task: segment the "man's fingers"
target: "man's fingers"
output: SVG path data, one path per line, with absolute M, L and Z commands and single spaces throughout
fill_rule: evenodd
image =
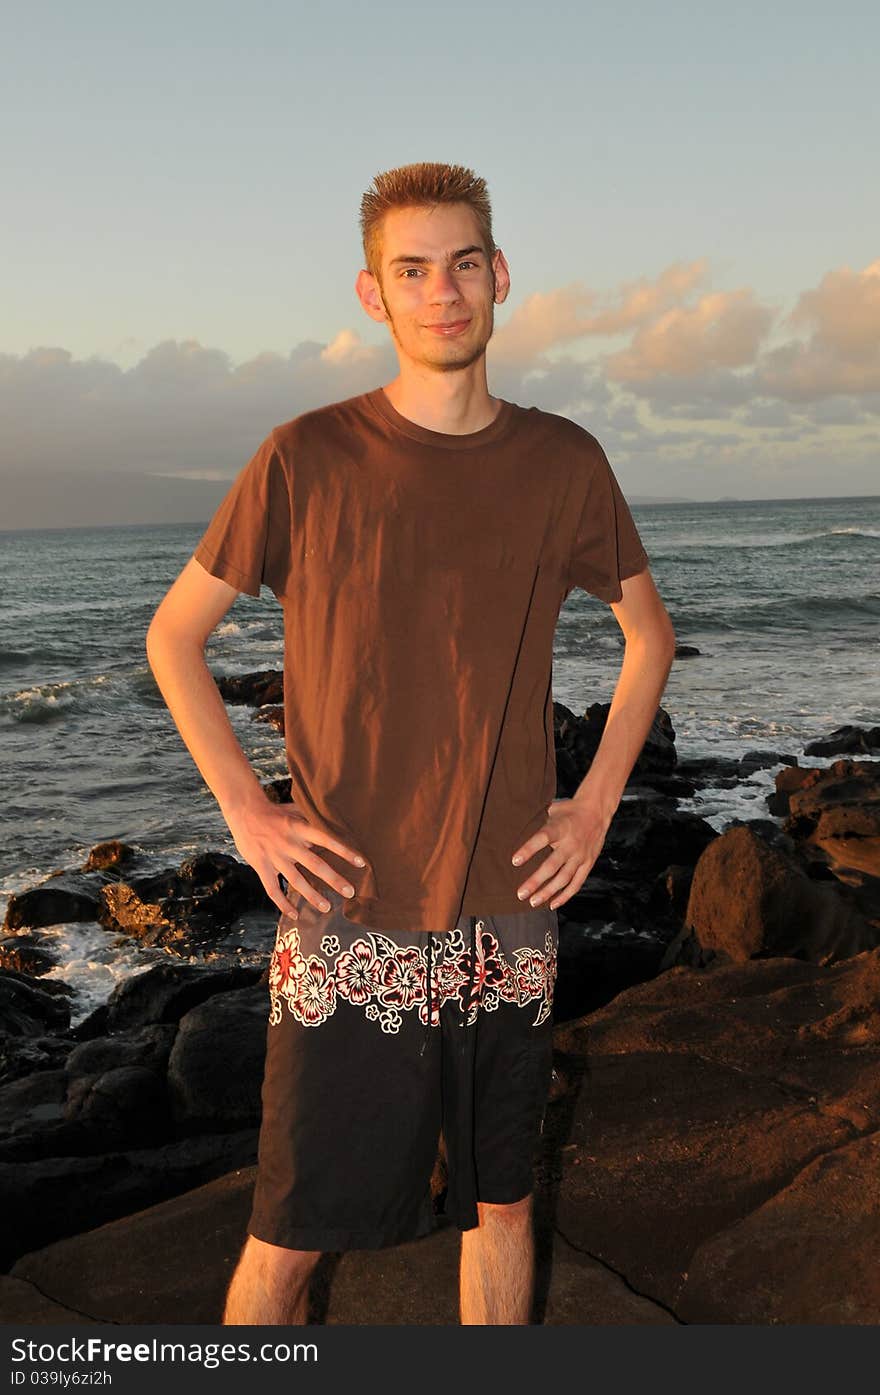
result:
M 297 869 L 292 876 L 284 872 L 289 884 L 295 885 L 302 895 L 312 906 L 325 913 L 331 909 L 331 904 L 325 894 L 313 887 Z
M 513 865 L 519 865 L 530 858 L 533 854 L 550 843 L 549 832 L 540 829 L 536 834 L 532 835 L 514 854 L 512 859 Z
M 264 872 L 258 868 L 255 868 L 268 897 L 283 915 L 296 916 L 296 909 L 284 895 L 279 884 L 278 875 L 273 867 Z M 288 886 L 291 878 L 287 878 Z
M 283 859 L 282 864 L 279 868 L 289 881 L 293 881 L 300 876 L 298 864 L 307 868 L 321 880 L 347 898 L 353 896 L 355 891 L 354 886 L 322 860 L 318 855 L 309 849 L 299 850 L 295 855 L 287 854 Z M 312 897 L 319 894 L 311 887 L 306 894 L 313 904 L 318 904 Z M 324 910 L 329 909 L 329 904 L 325 904 L 325 898 L 321 896 L 321 903 L 318 908 Z M 291 872 L 285 870 L 289 865 Z
M 291 864 L 291 870 L 284 870 L 280 873 L 291 887 L 297 891 L 315 908 L 325 912 L 331 908 L 330 903 L 321 892 L 315 889 L 301 874 L 294 864 Z M 285 910 L 285 914 L 295 915 L 297 910 L 288 903 L 289 909 Z M 276 871 L 276 881 L 278 875 Z
M 552 906 L 553 910 L 569 899 L 579 891 L 586 880 L 594 863 L 580 863 L 564 890 L 566 894 L 561 896 L 551 893 Z
M 568 886 L 572 879 L 571 870 L 567 863 L 560 870 L 558 874 L 545 884 L 541 885 L 530 899 L 530 904 L 534 906 L 543 904 L 557 892 Z
M 559 859 L 557 854 L 546 859 L 541 865 L 526 881 L 517 891 L 518 898 L 524 900 L 531 897 L 537 888 L 541 887 L 548 877 L 557 872 L 566 865 L 567 859 Z
M 352 862 L 359 866 L 365 866 L 365 859 L 360 854 L 343 843 L 334 835 L 324 830 L 318 828 L 299 818 L 296 823 L 304 822 L 307 832 L 297 830 L 296 837 L 308 845 L 318 844 L 334 851 L 347 860 Z

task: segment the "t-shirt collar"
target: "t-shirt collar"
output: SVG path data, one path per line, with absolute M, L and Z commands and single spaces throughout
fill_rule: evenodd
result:
M 478 448 L 496 441 L 505 435 L 512 423 L 516 404 L 500 398 L 500 407 L 493 421 L 477 431 L 465 433 L 446 433 L 427 428 L 404 416 L 395 409 L 381 386 L 364 394 L 365 399 L 386 422 L 411 439 L 421 443 L 449 450 L 464 451 Z

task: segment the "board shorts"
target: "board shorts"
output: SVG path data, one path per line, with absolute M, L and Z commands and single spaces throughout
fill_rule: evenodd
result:
M 552 1074 L 552 1000 L 557 966 L 558 916 L 546 905 L 505 914 L 460 917 L 453 931 L 381 933 L 344 918 L 344 896 L 333 887 L 321 887 L 332 909 L 322 913 L 292 887 L 287 893 L 297 913 L 280 915 L 269 967 L 269 1007 L 256 1180 L 247 1232 L 261 1240 L 285 1248 L 316 1251 L 380 1248 L 422 1237 L 438 1225 L 430 1186 L 442 1132 L 448 1173 L 445 1215 L 463 1230 L 478 1226 L 477 1202 L 510 1204 L 532 1192 L 534 1163 Z

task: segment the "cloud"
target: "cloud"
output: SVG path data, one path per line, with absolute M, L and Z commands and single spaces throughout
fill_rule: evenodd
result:
M 363 346 L 355 333 L 346 330 L 328 345 L 310 341 L 296 347 L 286 356 L 266 352 L 235 367 L 227 353 L 192 340 L 159 342 L 130 369 L 96 358 L 77 360 L 64 348 L 39 347 L 22 356 L 0 355 L 0 415 L 5 423 L 0 446 L 0 470 L 18 472 L 35 468 L 97 470 L 125 474 L 164 472 L 199 477 L 231 478 L 271 428 L 307 409 L 365 390 L 395 373 L 394 351 Z
M 747 287 L 717 292 L 707 286 L 708 264 L 704 259 L 673 263 L 653 278 L 630 280 L 603 294 L 579 282 L 528 297 L 497 328 L 488 349 L 489 386 L 498 396 L 569 416 L 597 435 L 614 459 L 637 468 L 636 488 L 654 495 L 705 493 L 713 471 L 760 472 L 760 460 L 773 461 L 781 479 L 797 470 L 797 452 L 809 442 L 837 461 L 836 486 L 845 492 L 863 492 L 875 439 L 865 430 L 880 412 L 880 259 L 859 271 L 838 267 L 802 293 L 785 319 Z M 228 483 L 272 427 L 314 407 L 360 393 L 398 375 L 392 340 L 368 345 L 352 327 L 343 327 L 327 342 L 304 340 L 285 354 L 262 352 L 236 365 L 225 351 L 191 339 L 161 341 L 128 368 L 96 356 L 79 360 L 61 346 L 39 346 L 22 355 L 0 354 L 0 468 L 5 526 L 47 525 L 49 507 L 59 512 L 56 522 L 208 518 Z M 610 350 L 604 340 L 623 336 L 625 342 Z M 771 331 L 783 342 L 767 344 Z
M 602 359 L 609 380 L 626 385 L 650 382 L 664 375 L 679 377 L 696 375 L 712 368 L 735 368 L 752 364 L 774 318 L 774 312 L 758 303 L 751 289 L 704 294 L 693 307 L 679 306 L 663 312 L 650 323 L 638 329 L 628 347 Z
M 759 386 L 765 394 L 793 401 L 807 401 L 843 394 L 860 394 L 880 391 L 880 258 L 858 272 L 846 267 L 827 273 L 818 286 L 802 293 L 786 321 L 793 329 L 810 331 L 807 341 L 794 340 L 765 354 L 759 366 Z
M 645 323 L 671 305 L 676 304 L 706 277 L 709 263 L 704 259 L 690 263 L 677 263 L 667 268 L 653 282 L 645 278 L 623 284 L 603 301 L 599 293 L 576 281 L 546 293 L 533 293 L 514 309 L 508 321 L 497 329 L 492 341 L 494 356 L 503 363 L 525 365 L 548 350 L 588 336 L 613 336 L 627 332 Z
M 803 293 L 787 320 L 795 327 L 805 325 L 813 329 L 815 338 L 839 354 L 841 358 L 854 362 L 872 362 L 876 360 L 880 341 L 880 259 L 876 259 L 861 272 L 854 272 L 847 267 L 828 273 L 818 287 Z

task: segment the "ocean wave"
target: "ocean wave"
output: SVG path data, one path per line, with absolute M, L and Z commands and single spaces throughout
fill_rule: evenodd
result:
M 88 689 L 103 685 L 109 681 L 109 675 L 99 674 L 86 679 L 68 680 L 35 685 L 6 694 L 0 695 L 0 721 L 5 720 L 7 724 L 39 724 L 54 721 L 73 710 L 89 706 Z
M 880 530 L 858 526 L 841 526 L 794 535 L 784 532 L 760 534 L 734 534 L 721 537 L 702 536 L 691 534 L 675 536 L 668 535 L 649 548 L 652 562 L 661 557 L 666 561 L 687 560 L 689 565 L 717 566 L 718 551 L 745 552 L 812 546 L 823 540 L 834 546 L 844 545 L 850 540 L 865 540 L 872 544 L 880 541 Z M 703 550 L 709 555 L 699 556 Z
M 828 639 L 829 633 L 844 637 L 848 630 L 859 627 L 858 643 L 864 643 L 865 621 L 880 621 L 880 594 L 827 596 L 809 595 L 785 595 L 770 599 L 760 596 L 736 604 L 710 608 L 688 603 L 684 611 L 679 641 L 698 643 L 698 639 L 689 637 L 712 633 L 740 633 L 746 641 L 750 633 L 776 630 L 781 637 L 795 630 L 800 633 L 814 632 Z
M 69 665 L 75 662 L 77 657 L 77 651 L 72 649 L 63 649 L 47 647 L 37 647 L 32 649 L 6 649 L 0 648 L 0 670 L 19 668 L 32 664 L 42 664 L 61 663 Z

